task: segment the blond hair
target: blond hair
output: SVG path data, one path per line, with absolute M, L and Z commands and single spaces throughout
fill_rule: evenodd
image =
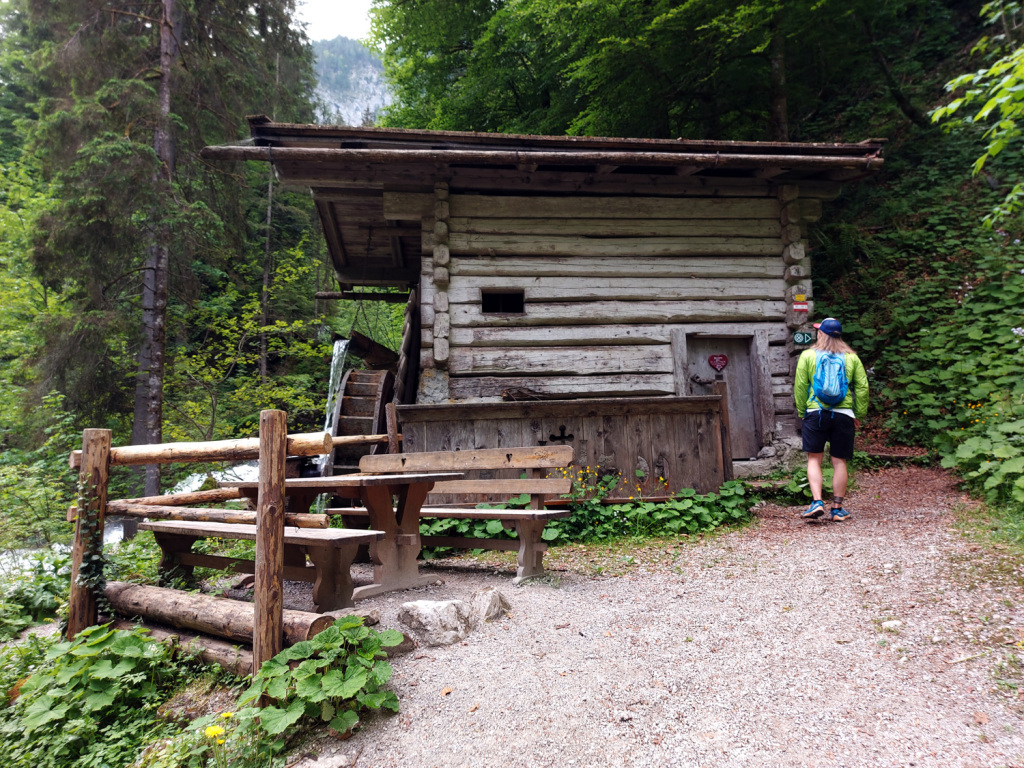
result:
M 848 353 L 853 354 L 854 350 L 840 338 L 834 337 L 822 332 L 819 329 L 813 349 L 833 353 Z

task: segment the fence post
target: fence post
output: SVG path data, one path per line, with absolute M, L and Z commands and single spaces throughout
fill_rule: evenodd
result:
M 260 413 L 260 440 L 258 490 L 256 517 L 256 532 L 253 653 L 255 673 L 263 662 L 280 653 L 283 647 L 283 598 L 285 479 L 287 424 L 287 413 L 279 410 L 267 410 Z
M 715 380 L 712 385 L 712 394 L 721 396 L 720 407 L 721 439 L 723 463 L 723 477 L 726 481 L 734 479 L 733 474 L 729 411 L 728 402 L 728 390 L 727 383 L 723 380 Z
M 108 429 L 85 429 L 83 435 L 77 515 L 73 547 L 68 622 L 66 634 L 69 640 L 86 628 L 98 623 L 97 590 L 102 589 L 102 552 L 112 434 Z

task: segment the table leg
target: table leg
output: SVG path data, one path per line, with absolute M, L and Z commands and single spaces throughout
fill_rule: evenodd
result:
M 512 582 L 517 584 L 526 579 L 542 575 L 544 571 L 542 563 L 544 553 L 548 547 L 542 541 L 541 535 L 546 523 L 546 520 L 520 520 L 515 522 L 515 526 L 520 545 L 518 555 L 518 564 L 517 575 Z
M 160 532 L 154 532 L 154 537 L 161 549 L 162 555 L 158 568 L 159 581 L 161 585 L 168 585 L 176 577 L 181 577 L 190 581 L 193 577 L 194 567 L 181 564 L 178 558 L 178 553 L 189 553 L 193 544 L 198 537 L 179 534 L 172 534 Z
M 338 547 L 318 547 L 310 546 L 305 549 L 317 571 L 313 589 L 314 612 L 323 613 L 353 606 L 353 584 L 351 576 L 351 565 L 358 549 L 358 545 L 351 544 Z
M 421 549 L 419 531 L 419 513 L 433 483 L 415 483 L 402 486 L 397 490 L 398 502 L 397 507 L 392 504 L 393 489 L 385 486 L 371 486 L 360 488 L 360 497 L 369 512 L 370 528 L 385 532 L 384 538 L 370 545 L 370 554 L 374 567 L 374 583 L 354 589 L 355 600 L 394 590 L 405 589 L 430 583 L 432 578 L 419 575 L 417 558 Z

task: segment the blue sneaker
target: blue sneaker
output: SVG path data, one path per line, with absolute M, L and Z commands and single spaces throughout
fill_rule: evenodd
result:
M 822 500 L 815 500 L 806 511 L 803 512 L 801 516 L 804 519 L 816 519 L 822 517 L 825 513 L 825 506 Z
M 832 508 L 830 512 L 830 519 L 835 522 L 843 521 L 850 518 L 850 513 L 842 508 Z

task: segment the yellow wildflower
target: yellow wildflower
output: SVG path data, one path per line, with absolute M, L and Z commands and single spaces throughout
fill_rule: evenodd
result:
M 209 738 L 214 738 L 222 735 L 226 732 L 221 726 L 215 725 L 211 725 L 204 730 L 204 734 Z

